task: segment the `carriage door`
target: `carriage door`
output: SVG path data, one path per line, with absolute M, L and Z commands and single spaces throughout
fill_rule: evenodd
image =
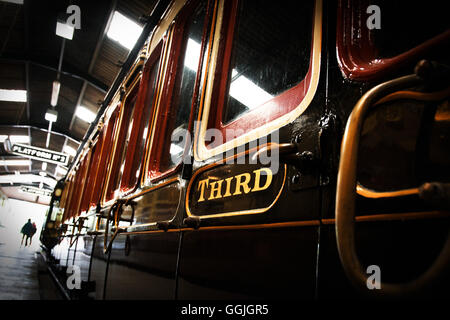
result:
M 118 140 L 113 162 L 117 160 L 117 177 L 111 174 L 106 189 L 106 200 L 115 199 L 120 216 L 117 216 L 116 230 L 120 230 L 107 248 L 110 252 L 105 299 L 175 299 L 176 271 L 180 238 L 180 219 L 177 212 L 182 209 L 182 190 L 185 183 L 181 176 L 183 167 L 182 158 L 187 145 L 186 138 L 191 117 L 191 106 L 197 75 L 202 37 L 206 13 L 206 3 L 202 1 L 190 1 L 183 7 L 182 2 L 178 2 L 166 18 L 169 23 L 163 23 L 154 31 L 149 49 L 149 56 L 145 64 L 132 116 L 128 122 L 123 122 L 123 132 L 128 132 L 123 141 Z M 133 89 L 129 89 L 130 94 L 125 94 L 124 107 L 130 104 Z
M 379 82 L 366 92 L 352 108 L 342 141 L 336 200 L 336 238 L 339 255 L 345 276 L 340 277 L 336 274 L 342 268 L 326 268 L 333 265 L 330 260 L 324 260 L 324 274 L 330 284 L 324 293 L 344 295 L 344 286 L 333 287 L 346 278 L 353 294 L 403 298 L 409 295 L 448 297 L 450 252 L 449 219 L 450 145 L 449 106 L 450 88 L 448 60 L 450 34 L 446 17 L 440 6 L 410 7 L 407 20 L 403 10 L 391 2 L 381 2 L 386 27 L 371 33 L 363 27 L 354 46 L 364 43 L 369 47 L 352 63 L 369 66 L 354 74 L 358 80 L 370 78 Z M 361 7 L 343 6 L 339 8 L 340 24 L 344 31 L 342 39 L 338 39 L 338 46 L 342 49 L 346 46 L 341 41 L 354 41 L 347 36 L 351 33 L 356 38 L 357 20 L 342 18 Z M 341 62 L 354 55 L 356 47 L 349 46 L 346 51 L 337 50 Z M 424 19 L 428 16 L 430 23 L 416 25 L 412 27 L 404 25 L 410 19 Z M 400 75 L 390 78 L 385 75 L 393 73 Z M 378 285 L 373 278 L 366 280 L 376 273 Z M 366 42 L 368 35 L 373 41 Z M 400 65 L 408 66 L 399 70 Z
M 104 231 L 106 227 L 105 219 L 101 219 L 102 215 L 106 215 L 105 211 L 97 212 L 98 208 L 100 208 L 100 204 L 103 186 L 103 182 L 113 143 L 115 131 L 116 131 L 120 108 L 121 103 L 116 100 L 108 107 L 104 121 L 104 123 L 98 135 L 97 141 L 95 144 L 95 150 L 93 166 L 88 178 L 85 199 L 88 204 L 90 211 L 94 216 L 90 218 L 95 220 L 96 227 L 87 234 L 83 241 L 88 245 L 87 251 L 92 253 L 88 280 L 95 284 L 95 292 L 90 292 L 89 296 L 96 299 L 102 299 L 104 295 L 104 287 L 108 256 L 103 250 L 104 236 Z
M 204 49 L 203 73 L 197 99 L 198 113 L 192 150 L 193 172 L 187 187 L 180 259 L 177 298 L 182 299 L 285 298 L 314 297 L 319 217 L 318 169 L 315 165 L 319 156 L 318 148 L 319 122 L 322 105 L 315 94 L 318 87 L 321 51 L 322 1 L 277 1 L 220 1 L 212 1 L 212 22 L 209 28 L 207 45 Z

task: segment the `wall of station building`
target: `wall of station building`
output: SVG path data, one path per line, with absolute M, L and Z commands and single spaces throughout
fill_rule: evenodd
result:
M 39 249 L 39 240 L 40 234 L 43 224 L 45 221 L 45 216 L 49 206 L 18 200 L 8 198 L 1 194 L 0 197 L 0 250 L 16 250 L 20 248 L 22 236 L 20 232 L 22 227 L 30 218 L 32 222 L 35 222 L 37 227 L 37 231 L 33 238 L 32 249 Z

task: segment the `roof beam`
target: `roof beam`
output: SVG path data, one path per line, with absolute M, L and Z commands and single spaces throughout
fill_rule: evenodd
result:
M 8 56 L 4 55 L 4 56 L 0 58 L 0 63 L 28 63 L 47 69 L 58 72 L 58 68 L 52 66 L 52 61 L 54 62 L 55 58 L 44 57 L 46 58 L 32 56 L 28 57 L 24 55 L 20 56 L 21 55 Z M 110 87 L 104 83 L 100 80 L 94 77 L 87 73 L 80 70 L 74 66 L 69 64 L 65 63 L 64 70 L 61 70 L 61 74 L 75 78 L 80 80 L 85 81 L 105 94 Z
M 42 128 L 37 126 L 23 125 L 0 125 L 0 132 L 2 128 L 3 129 L 14 128 L 25 129 L 29 129 L 38 130 L 46 133 L 48 132 L 48 128 Z M 77 144 L 81 144 L 81 142 L 80 141 L 65 133 L 55 132 L 57 131 L 52 131 L 51 133 L 55 135 L 62 136 L 71 141 Z M 30 140 L 31 142 L 31 138 L 30 136 Z
M 113 17 L 117 2 L 117 0 L 113 0 L 111 4 L 107 18 L 104 23 L 102 31 L 97 41 L 96 47 L 92 56 L 88 70 L 88 74 L 91 74 L 92 70 L 94 66 L 103 43 Z M 83 99 L 87 85 L 87 81 L 84 81 L 78 97 L 76 107 L 80 106 Z M 75 121 L 76 115 L 75 116 L 75 109 L 70 123 L 69 130 L 71 130 Z

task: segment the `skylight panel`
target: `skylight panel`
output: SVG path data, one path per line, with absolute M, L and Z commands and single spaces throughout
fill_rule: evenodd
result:
M 96 114 L 85 107 L 81 106 L 80 106 L 76 108 L 75 114 L 76 116 L 85 121 L 89 123 L 91 123 L 95 120 L 96 116 Z
M 11 135 L 10 134 L 9 139 L 11 142 L 12 143 L 17 143 L 21 144 L 21 143 L 25 144 L 29 144 L 30 142 L 30 137 L 26 135 Z M 0 143 L 3 143 L 8 136 L 9 135 L 0 135 Z
M 27 100 L 27 91 L 25 90 L 16 90 L 4 89 L 0 89 L 0 101 L 17 102 L 26 102 Z
M 77 156 L 76 155 L 76 150 L 73 148 L 67 145 L 66 145 L 63 150 L 63 152 L 67 153 L 68 154 L 73 157 Z
M 126 17 L 117 11 L 115 11 L 107 34 L 108 37 L 118 42 L 123 46 L 129 50 L 131 50 L 134 46 L 139 37 L 142 32 L 143 28 L 139 25 L 130 19 Z

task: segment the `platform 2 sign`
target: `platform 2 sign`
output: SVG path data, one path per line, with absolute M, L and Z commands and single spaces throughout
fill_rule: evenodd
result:
M 69 157 L 67 154 L 61 153 L 46 149 L 36 147 L 32 146 L 17 144 L 13 144 L 6 150 L 10 153 L 33 159 L 42 161 L 56 164 L 66 166 L 68 163 Z

